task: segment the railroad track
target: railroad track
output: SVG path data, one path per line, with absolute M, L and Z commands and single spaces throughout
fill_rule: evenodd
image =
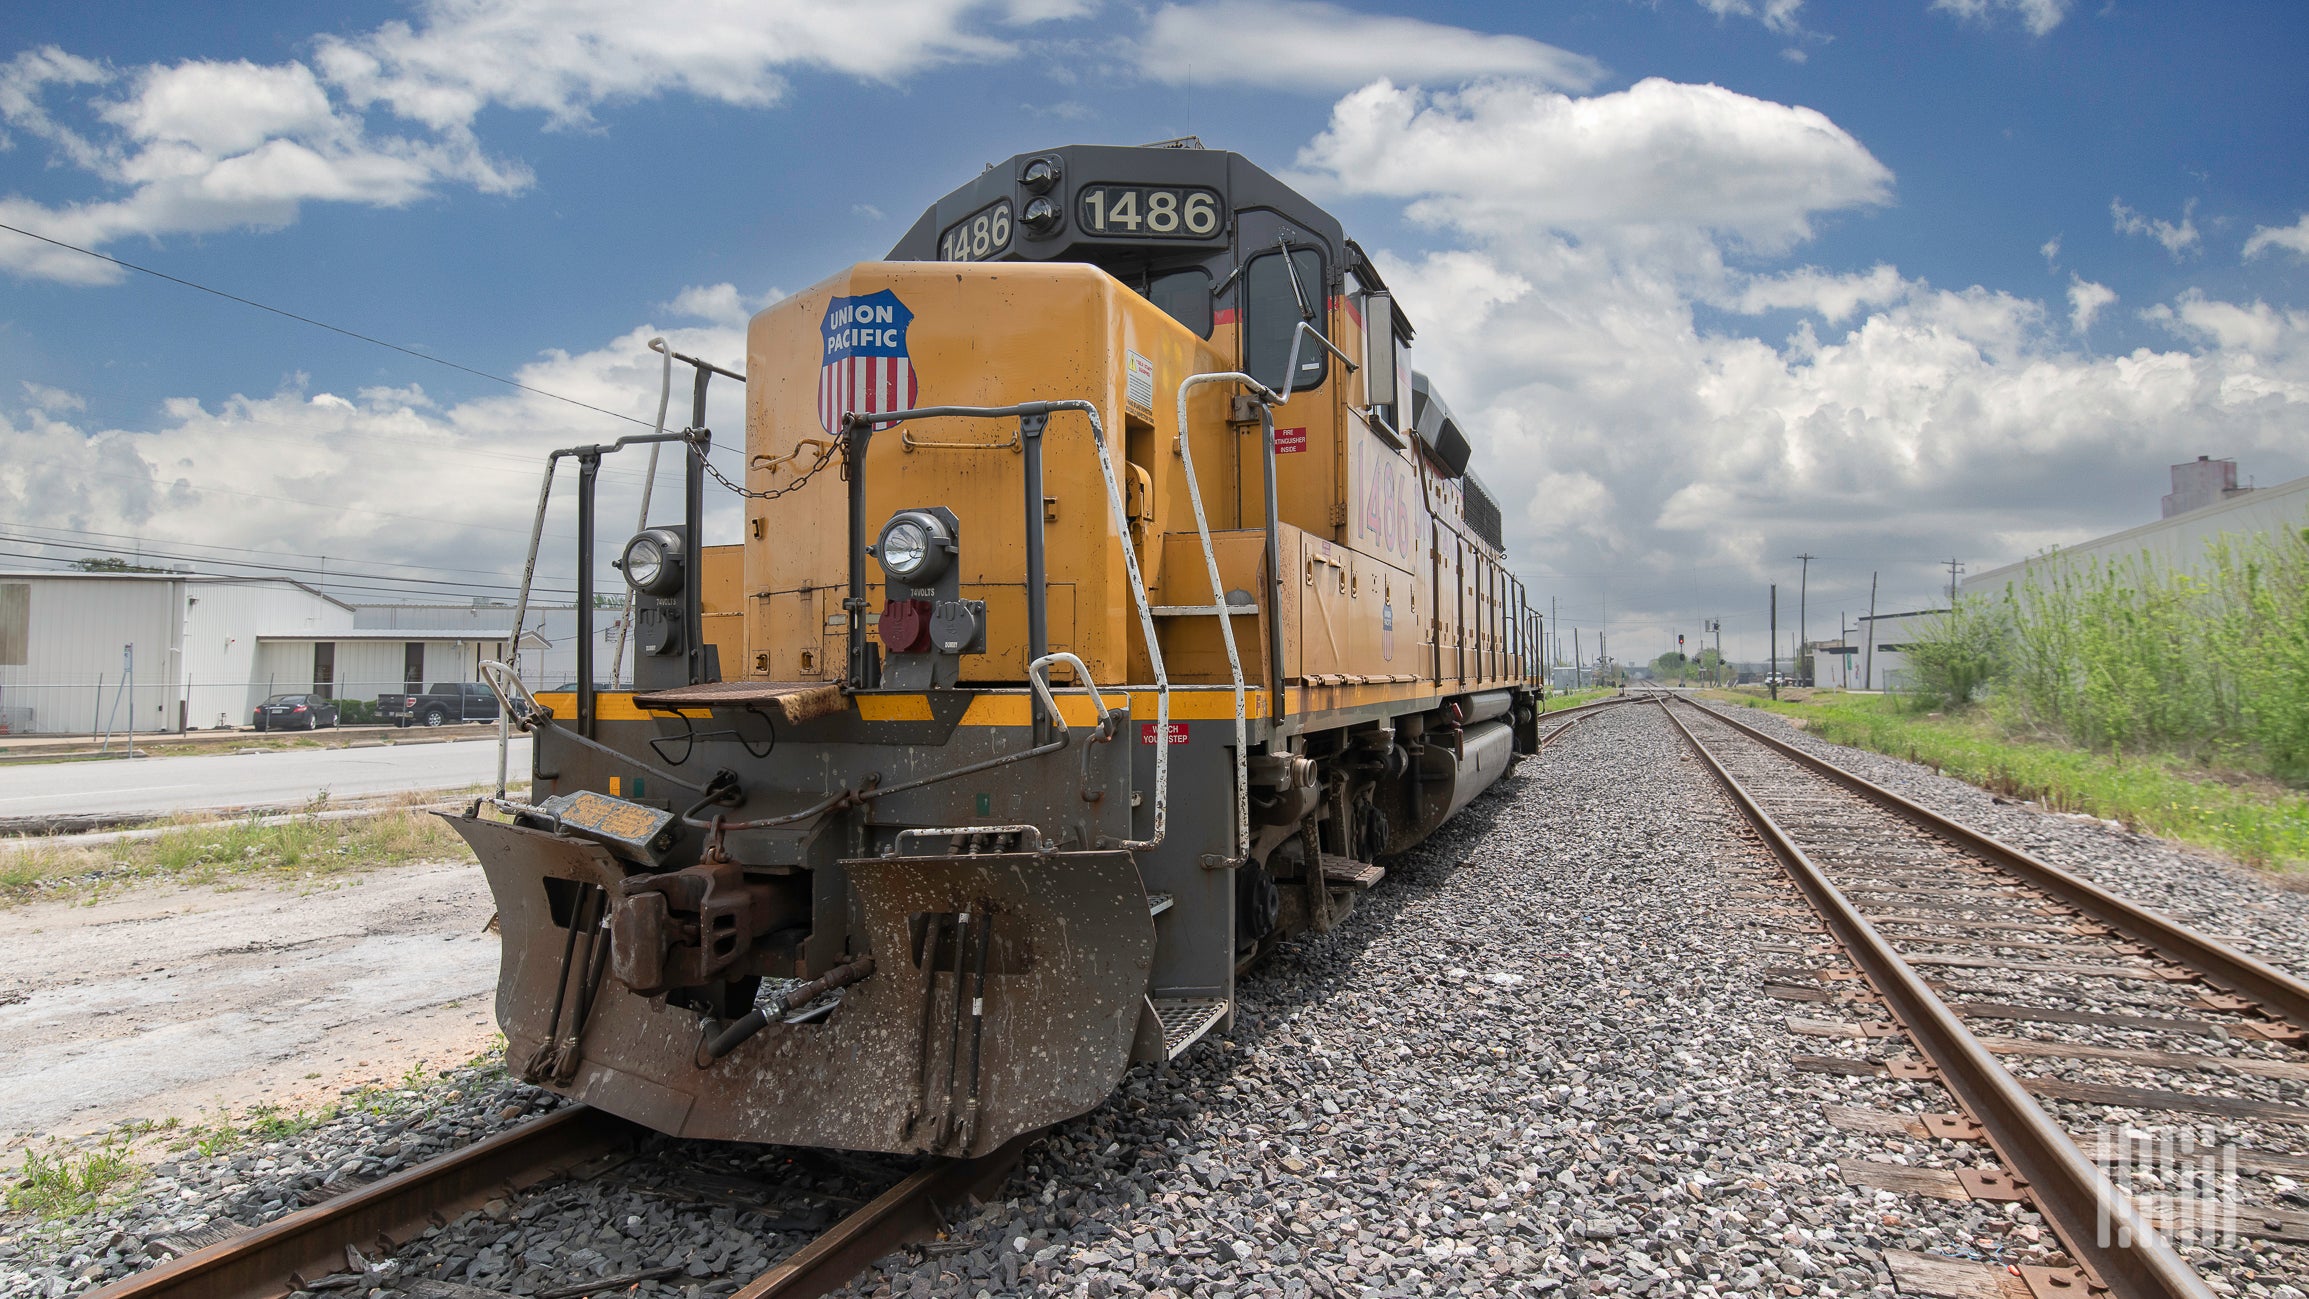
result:
M 387 1262 L 425 1231 L 493 1200 L 548 1193 L 561 1184 L 598 1177 L 628 1162 L 653 1136 L 647 1130 L 592 1107 L 574 1105 L 215 1244 L 175 1258 L 94 1292 L 96 1299 L 267 1299 L 300 1291 L 365 1294 L 371 1284 L 386 1284 L 415 1299 L 478 1299 L 495 1291 L 396 1273 Z M 932 1159 L 835 1222 L 736 1291 L 732 1299 L 799 1299 L 836 1290 L 882 1255 L 940 1231 L 950 1208 L 993 1189 L 1015 1168 L 1032 1134 L 976 1160 Z M 576 1276 L 550 1292 L 570 1299 L 625 1290 L 639 1280 L 662 1277 L 658 1269 L 629 1276 Z
M 1794 1022 L 1818 1034 L 1866 1041 L 1869 1056 L 1807 1057 L 1809 1068 L 1941 1083 L 1962 1112 L 1923 1117 L 1926 1134 L 1985 1143 L 2000 1167 L 1949 1172 L 1877 1165 L 1845 1172 L 1859 1186 L 1881 1166 L 1886 1189 L 1933 1192 L 1935 1173 L 1948 1197 L 2033 1201 L 2079 1267 L 2020 1269 L 2036 1296 L 2208 1297 L 2214 1292 L 2173 1246 L 2180 1239 L 2207 1257 L 2244 1246 L 2294 1280 L 2309 1272 L 2309 1206 L 2294 1187 L 2308 1179 L 2309 984 L 1951 820 L 1767 734 L 1690 701 L 1659 704 L 1771 850 L 1852 968 L 1782 969 L 1788 997 L 1843 1007 L 1854 1019 Z M 2110 1130 L 2100 1115 L 2110 1107 L 2141 1116 Z M 2220 1135 L 2199 1149 L 2192 1124 L 2210 1121 Z
M 1580 724 L 1607 709 L 1635 701 L 1637 696 L 1620 695 L 1542 714 L 1539 720 L 1543 726 L 1552 720 L 1565 719 L 1562 724 L 1546 732 L 1539 741 L 1538 749 L 1543 750 L 1567 734 Z

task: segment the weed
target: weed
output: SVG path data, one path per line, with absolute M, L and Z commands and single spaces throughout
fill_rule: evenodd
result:
M 227 886 L 249 879 L 294 879 L 314 886 L 336 877 L 380 867 L 430 861 L 470 861 L 470 849 L 438 816 L 411 806 L 373 816 L 329 821 L 310 814 L 275 824 L 185 817 L 165 824 L 159 834 L 95 847 L 62 847 L 29 838 L 0 848 L 0 903 L 32 900 L 77 887 L 88 888 L 91 899 L 110 886 L 147 881 Z M 321 810 L 318 800 L 307 812 Z
M 1900 757 L 2013 798 L 2031 800 L 2058 811 L 2082 813 L 2210 849 L 2256 866 L 2285 869 L 2309 865 L 2309 797 L 2264 778 L 2212 769 L 2177 755 L 2148 752 L 2090 752 L 2046 738 L 2047 732 L 2009 729 L 1988 709 L 1935 718 L 1916 715 L 1892 697 L 1822 693 L 1801 704 L 1762 704 L 1775 712 L 1802 718 L 1808 731 L 1823 740 Z
M 28 1151 L 17 1184 L 9 1189 L 5 1199 L 9 1211 L 47 1218 L 73 1217 L 94 1209 L 112 1193 L 122 1190 L 142 1176 L 143 1170 L 130 1157 L 125 1139 L 109 1136 L 95 1148 L 77 1152 L 52 1145 L 48 1151 Z

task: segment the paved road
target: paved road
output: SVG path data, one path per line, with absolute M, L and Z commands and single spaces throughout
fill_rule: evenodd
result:
M 159 814 L 188 810 L 303 804 L 322 791 L 339 800 L 415 791 L 458 788 L 495 782 L 497 745 L 493 739 L 366 748 L 155 757 L 134 760 L 43 763 L 0 768 L 0 820 L 37 816 Z M 510 747 L 509 770 L 518 780 L 529 770 L 529 739 L 518 736 Z

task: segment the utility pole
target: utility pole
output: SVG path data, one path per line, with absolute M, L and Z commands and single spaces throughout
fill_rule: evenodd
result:
M 1580 688 L 1583 680 L 1583 653 L 1581 648 L 1580 631 L 1576 626 L 1573 630 L 1574 636 L 1574 652 L 1573 656 L 1574 678 L 1574 689 Z
M 1812 685 L 1812 673 L 1806 669 L 1811 660 L 1806 652 L 1808 637 L 1806 616 L 1808 599 L 1808 563 L 1816 557 L 1807 553 L 1797 556 L 1802 565 L 1800 572 L 1799 618 L 1799 642 L 1794 657 L 1798 684 Z
M 1864 689 L 1873 690 L 1872 659 L 1876 609 L 1877 581 L 1877 574 L 1872 571 L 1871 586 L 1864 666 Z
M 1950 606 L 1953 611 L 1957 598 L 1957 579 L 1959 574 L 1964 571 L 1964 567 L 1957 558 L 1952 557 L 1945 562 L 1950 572 L 1949 589 Z
M 1770 651 L 1767 683 L 1772 699 L 1778 701 L 1777 643 L 1777 584 L 1772 584 L 1770 588 L 1769 620 L 1770 632 Z
M 1725 667 L 1721 647 L 1721 621 L 1719 617 L 1709 620 L 1709 628 L 1714 634 L 1714 646 L 1718 656 L 1715 665 L 1718 685 L 1724 684 L 1722 679 L 1725 673 Z
M 1552 652 L 1549 657 L 1550 666 L 1549 683 L 1552 688 L 1552 666 L 1554 661 L 1560 658 L 1560 633 L 1556 619 L 1557 613 L 1557 598 L 1551 596 L 1548 627 L 1551 638 L 1547 643 Z

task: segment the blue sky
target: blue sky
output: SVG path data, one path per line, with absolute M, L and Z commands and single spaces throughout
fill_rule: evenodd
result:
M 2167 5 L 2019 0 L 1900 0 L 1854 7 L 1767 0 L 1380 5 L 899 0 L 843 6 L 461 2 L 337 5 L 317 28 L 309 6 L 16 7 L 0 44 L 0 220 L 640 416 L 655 407 L 649 333 L 737 361 L 744 310 L 885 250 L 927 202 L 993 160 L 1058 141 L 1139 142 L 1190 132 L 1293 176 L 1383 260 L 1422 336 L 1418 352 L 1480 433 L 1478 466 L 1506 499 L 1511 557 L 1538 596 L 1645 657 L 1703 616 L 1724 618 L 1728 647 L 1761 653 L 1763 589 L 1811 551 L 1813 609 L 1857 611 L 1875 570 L 1889 608 L 1927 602 L 1950 554 L 1978 569 L 2153 518 L 2167 463 L 2210 452 L 2266 485 L 2309 472 L 2309 185 L 2298 124 L 2309 119 L 2309 9 L 2278 3 L 2225 6 L 2217 23 Z M 320 555 L 406 582 L 511 572 L 522 530 L 502 507 L 531 493 L 539 451 L 616 431 L 612 421 L 0 234 L 0 533 L 134 535 L 183 553 Z

